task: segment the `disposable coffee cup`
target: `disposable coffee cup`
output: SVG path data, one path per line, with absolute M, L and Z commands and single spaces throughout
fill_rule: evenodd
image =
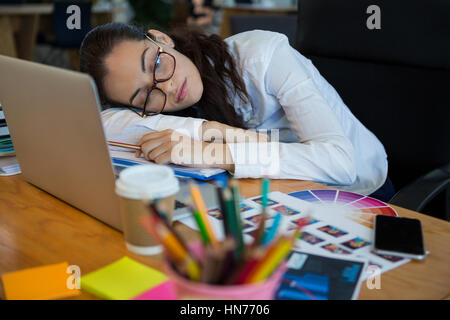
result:
M 116 182 L 115 193 L 119 196 L 123 230 L 127 249 L 135 253 L 142 255 L 154 255 L 162 252 L 162 247 L 158 243 L 139 222 L 139 217 L 148 213 L 148 204 L 157 201 L 158 207 L 163 207 L 165 212 L 168 223 L 172 223 L 176 194 L 179 190 L 179 183 L 172 170 L 167 166 L 152 164 L 129 167 L 122 170 Z

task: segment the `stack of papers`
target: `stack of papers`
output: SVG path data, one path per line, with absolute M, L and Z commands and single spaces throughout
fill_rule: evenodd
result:
M 14 155 L 14 148 L 12 142 L 3 111 L 1 108 L 1 103 L 0 106 L 0 156 L 7 156 Z
M 8 176 L 17 174 L 21 173 L 21 170 L 17 160 L 16 156 L 3 156 L 5 157 L 0 157 L 0 176 Z
M 12 142 L 12 140 L 10 136 L 4 136 L 0 137 L 0 156 L 4 156 L 13 155 L 14 153 L 14 148 Z
M 174 170 L 175 175 L 203 180 L 208 180 L 212 179 L 219 174 L 227 172 L 223 169 L 217 168 L 209 168 L 205 169 L 199 168 L 193 168 L 171 164 L 167 165 Z M 128 167 L 136 165 L 148 164 L 151 163 L 143 158 L 137 158 L 134 156 L 135 152 L 120 151 L 116 151 L 110 150 L 110 154 L 112 159 L 113 165 L 119 167 Z
M 277 297 L 281 299 L 308 299 L 312 297 L 316 299 L 353 299 L 357 297 L 360 282 L 368 279 L 409 262 L 411 260 L 402 257 L 378 254 L 373 251 L 374 235 L 373 226 L 370 222 L 374 219 L 375 214 L 360 211 L 350 206 L 344 206 L 318 201 L 308 202 L 280 192 L 275 191 L 268 194 L 267 212 L 270 216 L 265 225 L 267 230 L 274 221 L 273 217 L 278 213 L 283 216 L 277 233 L 292 234 L 300 221 L 304 224 L 301 237 L 298 239 L 292 252 L 288 272 L 292 277 L 286 280 L 286 289 Z M 246 244 L 252 242 L 260 220 L 262 211 L 261 196 L 256 196 L 241 202 L 242 227 Z M 216 236 L 220 240 L 224 239 L 223 217 L 219 207 L 208 210 L 208 218 Z M 321 289 L 311 289 L 308 294 L 291 291 L 288 287 L 293 285 L 293 280 L 299 287 L 315 285 L 319 283 Z M 199 230 L 194 217 L 183 217 L 180 222 L 195 230 Z M 305 261 L 328 267 L 313 272 L 314 268 L 309 268 Z M 338 294 L 336 290 L 343 290 L 343 285 L 335 286 L 335 282 L 347 279 L 345 290 Z M 294 267 L 294 260 L 303 261 Z M 339 277 L 335 276 L 332 272 L 339 272 Z

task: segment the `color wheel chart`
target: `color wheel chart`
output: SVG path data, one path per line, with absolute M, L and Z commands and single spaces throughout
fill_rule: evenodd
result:
M 352 210 L 360 213 L 379 214 L 393 216 L 398 216 L 396 211 L 385 203 L 376 199 L 366 196 L 350 192 L 337 190 L 328 190 L 308 190 L 290 193 L 289 195 L 307 202 L 314 203 L 314 205 L 325 205 L 330 206 L 330 205 Z

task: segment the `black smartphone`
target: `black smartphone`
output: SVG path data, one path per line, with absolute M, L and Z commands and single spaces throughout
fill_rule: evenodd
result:
M 426 254 L 421 224 L 420 220 L 400 217 L 395 217 L 383 215 L 377 215 L 375 218 L 375 232 L 374 251 L 379 254 L 385 254 L 405 257 L 419 260 L 423 260 Z

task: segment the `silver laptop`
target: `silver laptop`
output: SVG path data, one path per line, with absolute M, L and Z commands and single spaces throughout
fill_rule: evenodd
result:
M 115 173 L 109 153 L 100 116 L 100 106 L 95 83 L 89 75 L 4 56 L 0 55 L 0 100 L 24 179 L 30 183 L 117 229 L 122 230 L 118 199 L 115 193 Z M 190 212 L 182 202 L 188 192 L 186 179 L 180 179 L 181 189 L 176 198 L 175 220 Z M 202 183 L 200 187 L 208 209 L 218 206 L 214 187 L 208 183 Z

